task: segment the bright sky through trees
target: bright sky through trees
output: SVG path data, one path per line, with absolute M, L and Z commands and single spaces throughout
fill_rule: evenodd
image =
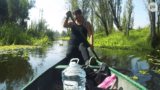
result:
M 65 7 L 66 6 L 65 4 L 66 0 L 36 0 L 36 5 L 35 3 L 36 8 L 32 8 L 30 11 L 29 18 L 30 16 L 30 20 L 28 21 L 28 25 L 32 24 L 31 23 L 31 19 L 33 21 L 38 21 L 38 19 L 40 19 L 39 9 L 43 9 L 43 18 L 47 21 L 48 27 L 49 28 L 55 30 L 53 31 L 59 30 L 57 31 L 62 32 L 62 30 L 66 30 L 63 26 L 62 20 L 65 16 L 67 11 Z M 133 4 L 135 5 L 134 9 L 133 13 L 134 11 L 134 27 L 132 28 L 137 29 L 140 25 L 140 27 L 144 27 L 148 25 L 149 24 L 149 20 L 147 12 L 144 5 L 143 0 L 133 0 Z M 125 5 L 126 0 L 123 0 L 122 3 L 122 11 L 121 16 L 122 18 L 124 3 Z

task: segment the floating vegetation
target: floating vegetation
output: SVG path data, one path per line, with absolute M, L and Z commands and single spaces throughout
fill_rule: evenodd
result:
M 61 37 L 57 39 L 65 40 L 69 40 L 71 38 L 69 37 Z
M 147 71 L 141 70 L 140 69 L 139 73 L 144 75 L 147 74 Z
M 28 59 L 28 53 L 23 53 L 23 55 L 22 56 L 26 59 Z
M 0 46 L 0 50 L 7 51 L 10 52 L 7 50 L 14 50 L 23 49 L 27 49 L 40 48 L 42 46 L 36 46 L 22 45 L 11 45 L 9 46 Z M 1 52 L 2 52 L 3 51 L 1 51 Z
M 160 74 L 160 69 L 156 70 L 151 70 L 158 74 Z
M 132 77 L 130 78 L 134 80 L 138 80 L 140 79 L 136 76 L 132 76 L 134 77 Z
M 61 47 L 62 45 L 63 47 L 63 43 L 59 43 Z
M 5 62 L 9 60 L 0 60 L 0 64 L 1 62 Z

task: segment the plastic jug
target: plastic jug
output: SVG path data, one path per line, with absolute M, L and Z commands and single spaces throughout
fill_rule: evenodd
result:
M 69 66 L 70 67 L 68 67 L 64 70 L 62 72 L 62 78 L 63 86 L 63 90 L 86 90 L 85 87 L 86 80 L 85 76 L 86 78 L 86 74 L 84 70 L 79 67 L 78 66 L 79 59 L 78 58 L 74 58 L 72 59 L 71 60 Z M 77 64 L 76 62 L 73 62 L 73 60 L 77 60 Z

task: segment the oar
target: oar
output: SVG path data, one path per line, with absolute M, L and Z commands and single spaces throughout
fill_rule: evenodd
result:
M 68 15 L 72 20 L 75 25 L 75 26 L 78 30 L 82 36 L 85 41 L 85 43 L 86 41 L 88 45 L 91 46 L 89 42 L 87 41 L 82 33 L 76 23 L 72 16 L 71 12 L 69 13 L 68 14 Z M 98 60 L 100 61 L 99 57 L 97 55 L 93 49 L 91 50 Z

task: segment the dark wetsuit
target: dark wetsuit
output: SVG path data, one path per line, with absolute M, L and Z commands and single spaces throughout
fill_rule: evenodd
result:
M 88 49 L 88 47 L 87 43 L 83 40 L 83 38 L 80 33 L 76 28 L 74 24 L 71 29 L 71 34 L 70 38 L 67 52 L 66 56 L 69 57 L 70 57 L 76 52 L 81 52 L 82 58 L 83 56 L 84 61 L 88 60 L 90 58 L 89 53 L 87 47 Z M 84 23 L 82 25 L 78 25 L 81 31 L 87 40 L 87 31 L 85 27 L 86 22 L 82 22 Z

